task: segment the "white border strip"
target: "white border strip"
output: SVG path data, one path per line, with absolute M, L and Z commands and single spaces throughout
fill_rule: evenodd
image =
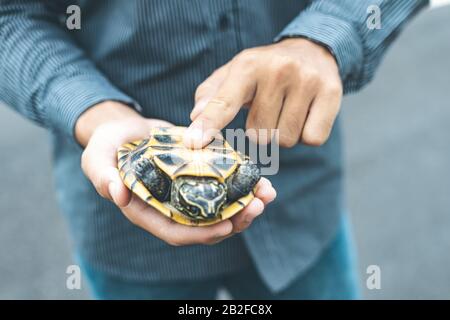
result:
M 435 8 L 447 5 L 450 5 L 450 0 L 431 0 L 430 2 L 431 8 Z

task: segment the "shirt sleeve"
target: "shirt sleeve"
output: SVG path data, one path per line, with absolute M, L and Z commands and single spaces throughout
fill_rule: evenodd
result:
M 313 0 L 274 40 L 278 41 L 291 37 L 304 37 L 327 47 L 334 56 L 338 64 L 341 78 L 343 82 L 345 93 L 355 92 L 360 89 L 371 80 L 386 50 L 395 38 L 408 19 L 428 4 L 428 0 L 341 0 L 337 1 L 331 0 Z M 370 17 L 373 6 L 379 9 L 380 15 L 380 28 L 369 28 L 367 21 Z
M 96 67 L 88 58 L 81 48 L 77 47 L 69 32 L 78 32 L 68 30 L 51 7 L 48 1 L 36 1 L 32 0 L 18 1 L 0 0 L 0 100 L 40 125 L 73 137 L 76 120 L 87 109 L 93 105 L 106 100 L 114 100 L 123 102 L 129 105 L 138 106 L 134 100 L 114 86 Z

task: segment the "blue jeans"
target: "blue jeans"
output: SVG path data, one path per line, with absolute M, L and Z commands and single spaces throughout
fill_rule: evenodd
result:
M 200 281 L 185 281 L 149 283 L 139 283 L 122 280 L 96 270 L 81 261 L 82 273 L 87 277 L 94 298 L 101 299 L 215 299 L 219 289 L 224 288 L 236 299 L 266 299 L 270 300 L 281 299 L 355 299 L 359 298 L 358 287 L 358 279 L 356 270 L 355 252 L 348 217 L 344 216 L 337 236 L 324 251 L 314 265 L 302 274 L 285 289 L 276 293 L 269 291 L 262 281 L 254 267 L 249 268 L 238 273 Z

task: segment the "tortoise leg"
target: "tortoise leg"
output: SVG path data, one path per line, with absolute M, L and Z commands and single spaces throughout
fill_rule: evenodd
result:
M 137 162 L 134 169 L 136 176 L 144 185 L 148 190 L 157 200 L 162 201 L 167 201 L 169 197 L 170 193 L 171 186 L 171 182 L 167 176 L 160 170 L 154 166 L 153 162 L 147 158 L 143 158 Z
M 255 164 L 248 160 L 241 164 L 234 174 L 227 179 L 227 198 L 228 202 L 233 202 L 240 198 L 249 194 L 252 190 L 260 178 L 260 173 L 258 168 Z

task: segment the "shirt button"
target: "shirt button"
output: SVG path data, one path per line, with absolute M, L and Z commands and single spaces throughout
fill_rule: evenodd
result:
M 225 30 L 229 27 L 230 21 L 230 19 L 226 13 L 224 13 L 220 15 L 218 22 L 218 26 L 220 30 Z

